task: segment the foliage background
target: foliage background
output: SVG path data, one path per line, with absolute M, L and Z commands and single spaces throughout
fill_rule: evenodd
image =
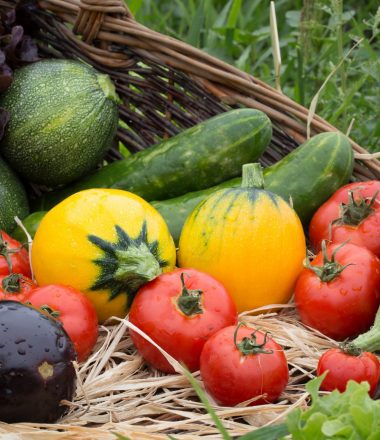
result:
M 322 90 L 316 112 L 345 133 L 352 124 L 351 135 L 360 145 L 372 151 L 380 151 L 380 5 L 378 0 L 355 1 L 351 0 L 277 0 L 275 3 L 282 58 L 281 87 L 286 94 L 307 107 L 329 74 L 346 55 L 355 43 L 361 39 L 361 43 L 347 56 L 341 66 Z M 183 40 L 248 72 L 274 86 L 274 70 L 269 22 L 269 0 L 126 0 L 129 7 L 138 20 L 148 27 Z

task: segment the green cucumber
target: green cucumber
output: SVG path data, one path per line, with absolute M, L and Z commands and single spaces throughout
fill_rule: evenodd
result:
M 116 132 L 118 120 L 117 97 L 114 86 L 110 78 L 82 62 L 70 60 L 52 60 L 36 62 L 16 70 L 12 84 L 0 97 L 0 105 L 9 111 L 11 118 L 0 146 L 1 153 L 13 169 L 27 181 L 53 187 L 71 182 L 84 176 L 97 165 L 111 145 Z
M 38 211 L 30 214 L 26 217 L 20 220 L 24 227 L 31 237 L 33 238 L 42 219 L 45 215 L 47 211 Z M 23 229 L 18 225 L 11 234 L 12 237 L 22 243 L 27 242 L 27 237 Z
M 273 192 L 283 197 L 287 201 L 291 200 L 294 208 L 304 225 L 307 225 L 313 214 L 321 204 L 329 198 L 339 187 L 348 182 L 353 170 L 353 151 L 347 138 L 341 134 L 336 132 L 320 133 L 307 141 L 275 164 L 265 169 L 264 174 L 265 189 Z M 163 201 L 156 201 L 150 202 L 160 213 L 166 221 L 174 239 L 177 244 L 185 220 L 195 207 L 211 193 L 221 188 L 241 186 L 241 178 L 235 178 L 208 189 L 189 193 L 182 196 Z
M 9 234 L 16 225 L 14 218 L 16 216 L 20 218 L 23 218 L 28 215 L 29 211 L 27 196 L 24 188 L 18 177 L 4 161 L 0 158 L 0 230 L 5 230 Z
M 270 120 L 263 112 L 252 109 L 235 109 L 216 116 L 184 131 L 145 150 L 106 166 L 73 185 L 58 191 L 46 194 L 42 199 L 36 202 L 35 209 L 43 210 L 49 209 L 61 200 L 75 192 L 90 188 L 115 188 L 127 190 L 136 194 L 147 200 L 161 200 L 178 196 L 188 192 L 203 189 L 219 183 L 227 179 L 238 176 L 244 163 L 257 160 L 261 155 L 269 143 L 272 135 L 272 128 Z

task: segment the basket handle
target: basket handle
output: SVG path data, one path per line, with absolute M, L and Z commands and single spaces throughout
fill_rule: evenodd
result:
M 90 44 L 96 39 L 104 21 L 105 16 L 109 14 L 116 14 L 122 17 L 127 16 L 133 18 L 130 12 L 123 0 L 79 0 L 79 12 L 73 28 L 73 32 L 82 36 L 84 42 Z

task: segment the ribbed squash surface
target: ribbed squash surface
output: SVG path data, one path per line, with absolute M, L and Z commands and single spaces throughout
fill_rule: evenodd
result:
M 235 299 L 239 312 L 245 311 L 271 304 L 286 303 L 290 299 L 295 281 L 302 268 L 302 264 L 306 254 L 305 238 L 301 223 L 295 211 L 279 196 L 264 190 L 252 188 L 233 188 L 219 190 L 197 206 L 185 223 L 179 242 L 179 266 L 196 268 L 206 271 L 222 282 Z

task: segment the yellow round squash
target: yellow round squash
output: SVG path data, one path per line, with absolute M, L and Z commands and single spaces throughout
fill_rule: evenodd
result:
M 242 187 L 222 189 L 214 193 L 198 205 L 187 219 L 181 233 L 179 244 L 179 265 L 183 267 L 192 267 L 207 272 L 223 283 L 233 297 L 240 312 L 272 304 L 282 304 L 289 301 L 296 280 L 303 266 L 303 261 L 306 255 L 306 244 L 302 225 L 295 211 L 280 196 L 262 189 L 263 179 L 260 164 L 248 164 L 243 166 L 243 180 Z
M 70 285 L 82 291 L 91 299 L 97 310 L 100 323 L 112 316 L 124 317 L 127 313 L 134 296 L 139 287 L 164 272 L 172 270 L 175 266 L 176 254 L 174 243 L 167 226 L 160 214 L 148 203 L 141 198 L 127 191 L 112 189 L 92 189 L 79 192 L 69 197 L 57 205 L 44 216 L 36 232 L 32 248 L 32 266 L 37 283 L 41 285 L 56 283 Z

